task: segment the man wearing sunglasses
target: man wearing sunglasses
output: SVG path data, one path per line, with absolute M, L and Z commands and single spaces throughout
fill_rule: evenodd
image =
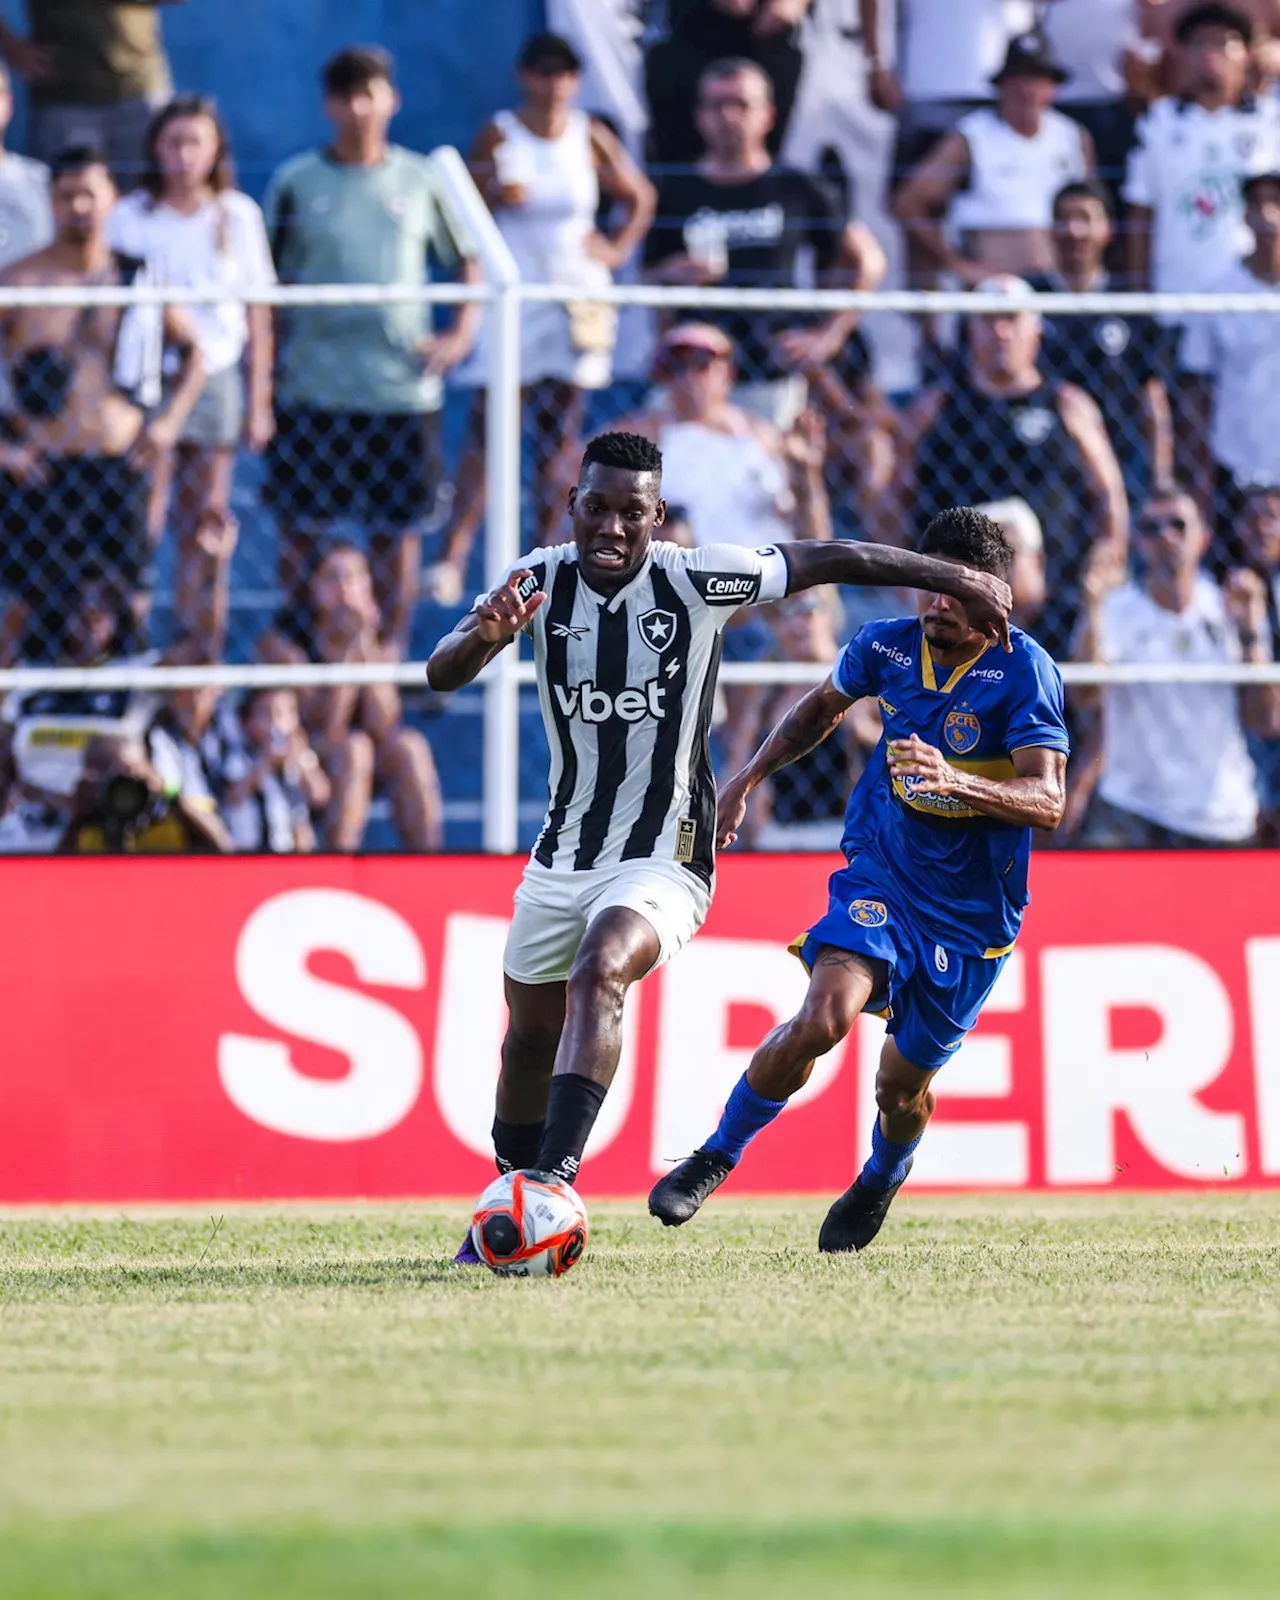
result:
M 1097 784 L 1084 825 L 1084 843 L 1102 848 L 1165 848 L 1242 845 L 1253 841 L 1258 817 L 1255 770 L 1246 745 L 1246 730 L 1264 734 L 1275 725 L 1276 692 L 1269 687 L 1176 683 L 1113 684 L 1101 691 L 1101 728 L 1088 760 L 1081 760 L 1083 785 Z M 1265 587 L 1256 572 L 1240 570 L 1222 588 L 1200 567 L 1210 539 L 1195 499 L 1180 485 L 1160 488 L 1143 507 L 1134 532 L 1140 575 L 1126 582 L 1123 564 L 1107 546 L 1098 549 L 1082 584 L 1082 618 L 1075 649 L 1076 660 L 1113 664 L 1233 664 L 1271 660 Z M 1079 825 L 1087 794 L 1076 792 L 1065 825 L 1069 831 Z

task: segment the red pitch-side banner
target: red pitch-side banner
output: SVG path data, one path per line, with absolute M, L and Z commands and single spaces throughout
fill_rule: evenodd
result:
M 0 1201 L 28 1202 L 472 1195 L 488 1180 L 492 1092 L 504 1019 L 500 957 L 519 863 L 507 859 L 10 861 L 3 866 L 4 1043 L 0 1069 Z M 975 1032 L 939 1078 L 939 1109 L 919 1156 L 912 1187 L 1009 1188 L 1272 1185 L 1280 1181 L 1280 855 L 1209 853 L 1038 857 L 1028 926 Z M 642 984 L 631 1002 L 623 1059 L 584 1169 L 584 1193 L 634 1195 L 704 1138 L 756 1041 L 799 1000 L 805 979 L 784 944 L 825 908 L 825 858 L 728 858 L 706 929 L 675 962 Z M 845 1048 L 820 1063 L 805 1091 L 751 1151 L 733 1185 L 740 1191 L 834 1192 L 846 1185 L 867 1144 L 881 1024 L 863 1018 Z

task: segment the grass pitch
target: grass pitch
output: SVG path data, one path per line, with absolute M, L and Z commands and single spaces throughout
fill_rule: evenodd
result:
M 68 1596 L 344 1600 L 407 1595 L 478 1600 L 530 1593 L 570 1600 L 864 1596 L 1272 1596 L 1280 1591 L 1280 1196 L 943 1200 L 905 1194 L 875 1247 L 859 1258 L 820 1259 L 814 1249 L 821 1204 L 718 1201 L 680 1233 L 660 1231 L 637 1206 L 594 1205 L 592 1250 L 562 1283 L 509 1282 L 447 1266 L 465 1214 L 461 1206 L 227 1211 L 217 1228 L 207 1214 L 0 1214 L 0 1592 L 9 1600 Z

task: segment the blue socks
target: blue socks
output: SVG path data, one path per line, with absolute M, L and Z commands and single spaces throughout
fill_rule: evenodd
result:
M 887 1139 L 882 1130 L 878 1113 L 872 1129 L 872 1152 L 859 1176 L 861 1182 L 868 1188 L 882 1191 L 903 1180 L 906 1175 L 906 1161 L 922 1140 L 922 1134 L 904 1144 L 895 1143 Z
M 777 1117 L 788 1102 L 765 1099 L 750 1088 L 745 1072 L 732 1090 L 716 1130 L 706 1142 L 705 1148 L 717 1152 L 736 1165 L 750 1140 Z

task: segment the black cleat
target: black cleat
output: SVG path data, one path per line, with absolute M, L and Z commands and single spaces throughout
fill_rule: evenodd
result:
M 820 1253 L 859 1252 L 872 1242 L 882 1226 L 893 1198 L 906 1180 L 912 1165 L 912 1157 L 906 1160 L 906 1170 L 902 1179 L 884 1190 L 873 1189 L 863 1185 L 860 1178 L 832 1204 L 820 1231 L 818 1245 Z
M 725 1180 L 733 1169 L 734 1163 L 718 1152 L 701 1147 L 677 1165 L 654 1186 L 649 1197 L 649 1212 L 668 1226 L 678 1226 L 692 1218 L 708 1198 Z

